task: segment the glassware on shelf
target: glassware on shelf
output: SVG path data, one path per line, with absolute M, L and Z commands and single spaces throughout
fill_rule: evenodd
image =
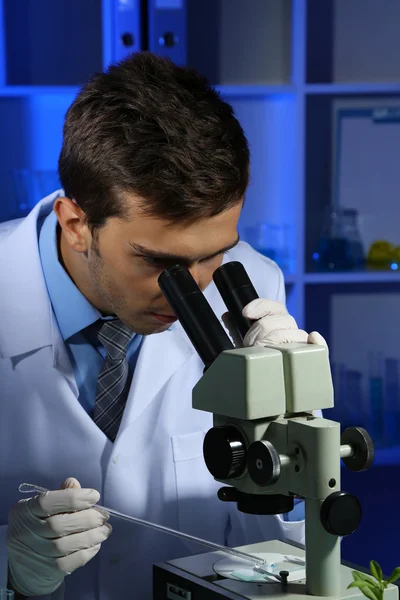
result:
M 346 374 L 346 368 L 344 364 L 338 364 L 331 362 L 331 369 L 334 392 L 334 408 L 332 409 L 331 418 L 338 421 L 343 425 L 347 425 L 348 416 L 347 413 L 347 397 Z
M 386 358 L 385 362 L 384 413 L 384 429 L 385 447 L 391 447 L 400 444 L 400 383 L 399 360 L 392 358 Z
M 388 449 L 400 445 L 400 360 L 396 358 L 385 357 L 382 351 L 371 350 L 367 354 L 367 361 L 362 371 L 348 368 L 345 364 L 332 362 L 331 366 L 334 389 L 335 404 L 331 414 L 328 418 L 339 421 L 343 429 L 352 426 L 361 426 L 368 430 L 376 447 Z
M 367 264 L 369 269 L 380 270 L 391 270 L 395 271 L 399 269 L 400 263 L 400 247 L 396 246 L 385 240 L 377 240 L 370 246 L 367 257 Z
M 290 229 L 289 225 L 279 225 L 268 223 L 261 223 L 254 226 L 248 227 L 245 230 L 246 241 L 257 251 L 267 257 L 275 261 L 282 270 L 287 273 L 291 271 L 290 241 L 289 240 Z
M 317 248 L 313 255 L 313 262 L 317 271 L 340 271 L 359 270 L 363 268 L 365 264 L 365 258 L 363 245 L 358 225 L 358 213 L 355 209 L 345 208 L 335 208 L 329 207 L 325 217 L 321 235 Z
M 361 372 L 353 369 L 346 369 L 346 385 L 349 404 L 348 408 L 350 419 L 352 426 L 360 425 L 365 427 L 369 426 L 368 425 L 363 404 L 363 376 Z
M 331 367 L 334 390 L 334 407 L 331 418 L 340 422 L 343 428 L 354 426 L 361 426 L 368 429 L 369 425 L 369 419 L 364 406 L 363 379 L 362 372 L 347 368 L 345 364 L 337 363 L 331 363 Z
M 393 253 L 393 260 L 390 265 L 390 269 L 394 271 L 396 271 L 400 269 L 400 245 L 398 245 L 394 248 Z
M 41 199 L 60 188 L 57 170 L 35 170 L 24 168 L 19 168 L 12 171 L 16 198 L 16 217 L 22 217 L 29 213 L 30 211 Z
M 369 370 L 369 391 L 370 419 L 371 419 L 369 431 L 374 442 L 377 447 L 381 447 L 385 444 L 384 435 L 384 361 L 382 352 L 376 351 L 370 351 L 368 354 Z
M 364 268 L 365 264 L 365 256 L 363 244 L 358 224 L 358 211 L 350 208 L 345 208 L 342 212 L 343 234 L 349 245 L 351 257 L 354 263 L 354 269 L 360 270 Z

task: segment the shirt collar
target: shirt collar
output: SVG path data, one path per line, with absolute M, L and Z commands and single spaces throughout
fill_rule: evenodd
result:
M 89 326 L 102 317 L 101 313 L 85 298 L 64 269 L 58 258 L 57 226 L 59 221 L 53 210 L 44 221 L 39 234 L 39 251 L 45 280 L 54 314 L 62 336 L 65 341 L 75 334 Z

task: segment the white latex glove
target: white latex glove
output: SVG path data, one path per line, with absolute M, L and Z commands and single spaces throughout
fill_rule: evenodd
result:
M 85 564 L 97 554 L 103 542 L 109 537 L 112 529 L 106 522 L 109 516 L 91 507 L 99 501 L 100 495 L 96 490 L 82 489 L 78 481 L 70 477 L 63 484 L 61 490 L 53 491 L 20 501 L 10 510 L 7 538 L 7 544 L 9 560 L 9 578 L 14 589 L 24 596 L 39 596 L 53 593 L 62 583 L 64 577 Z
M 277 301 L 259 298 L 252 301 L 243 309 L 242 314 L 249 319 L 255 321 L 244 337 L 242 344 L 236 329 L 228 312 L 221 317 L 236 346 L 241 347 L 262 346 L 266 344 L 297 343 L 305 343 L 323 345 L 327 346 L 325 339 L 317 332 L 308 333 L 299 329 L 295 320 L 288 312 L 284 304 Z

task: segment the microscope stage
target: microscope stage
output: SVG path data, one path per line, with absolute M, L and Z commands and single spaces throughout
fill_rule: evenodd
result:
M 233 564 L 236 559 L 232 557 L 228 557 L 221 552 L 211 552 L 174 560 L 154 566 L 153 581 L 153 598 L 157 600 L 214 600 L 227 598 L 233 600 L 282 600 L 282 595 L 290 596 L 290 600 L 303 600 L 319 597 L 309 595 L 306 590 L 305 579 L 290 583 L 283 589 L 281 582 L 272 583 L 246 582 L 216 573 L 224 571 L 223 566 Z M 251 554 L 263 554 L 293 556 L 303 560 L 305 556 L 304 551 L 290 544 L 279 541 L 267 541 L 238 548 Z M 342 565 L 341 570 L 341 594 L 337 598 L 344 600 L 365 600 L 365 596 L 356 588 L 346 589 L 353 580 L 352 569 Z M 391 585 L 385 592 L 385 600 L 398 600 L 398 587 Z M 228 567 L 226 574 L 230 571 Z

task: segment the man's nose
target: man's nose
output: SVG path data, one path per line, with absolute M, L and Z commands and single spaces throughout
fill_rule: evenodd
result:
M 208 285 L 212 279 L 213 270 L 206 267 L 206 265 L 198 263 L 189 267 L 189 271 L 199 287 L 203 291 Z
M 199 287 L 200 287 L 201 276 L 200 271 L 200 266 L 197 262 L 197 264 L 194 264 L 188 267 L 188 269 L 190 273 L 196 282 Z

